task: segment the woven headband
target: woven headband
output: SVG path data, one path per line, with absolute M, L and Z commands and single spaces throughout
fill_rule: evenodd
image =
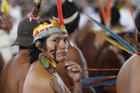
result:
M 42 24 L 41 24 L 35 28 L 33 32 L 34 42 L 38 39 L 42 38 L 55 33 L 63 33 L 67 34 L 67 32 L 65 28 L 60 26 L 58 23 L 58 21 L 54 20 L 50 20 L 51 24 L 49 24 L 46 22 L 45 22 Z

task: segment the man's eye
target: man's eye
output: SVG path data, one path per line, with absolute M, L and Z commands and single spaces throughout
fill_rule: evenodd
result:
M 58 39 L 55 39 L 52 41 L 57 42 L 58 42 Z

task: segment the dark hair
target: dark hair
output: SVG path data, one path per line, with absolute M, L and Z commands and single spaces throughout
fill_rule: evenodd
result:
M 37 60 L 39 56 L 39 55 L 41 52 L 35 45 L 34 43 L 33 46 L 31 50 L 29 55 L 30 59 L 29 60 L 31 64 Z M 44 49 L 45 51 L 46 49 L 46 45 L 45 47 L 46 43 L 46 39 L 49 37 L 45 37 L 37 40 L 41 41 L 40 42 L 40 48 Z
M 79 15 L 75 18 L 77 19 L 73 19 L 75 20 L 67 24 L 65 24 L 65 27 L 68 32 L 69 33 L 73 33 L 79 26 L 80 15 L 78 14 Z
M 67 0 L 63 3 L 62 7 L 63 15 L 64 19 L 71 17 L 73 17 L 71 16 L 77 12 L 78 12 L 78 14 L 74 20 L 70 20 L 72 21 L 66 24 L 64 24 L 66 29 L 68 32 L 68 33 L 72 33 L 78 28 L 79 24 L 80 16 L 79 12 L 79 8 L 77 6 L 74 2 L 69 2 L 69 0 Z M 57 5 L 53 5 L 50 10 L 51 16 L 53 16 L 57 18 L 58 18 Z
M 140 13 L 139 11 L 136 15 L 135 19 L 135 23 L 138 30 L 140 33 Z
M 111 26 L 114 26 L 118 24 L 119 23 L 120 15 L 119 10 L 117 8 L 113 7 L 111 10 Z M 103 18 L 101 14 L 101 11 L 100 13 L 101 19 L 101 23 L 104 24 L 104 22 Z
M 135 23 L 138 31 L 139 32 L 138 37 L 138 42 L 140 42 L 140 13 L 139 11 L 136 15 L 135 19 Z

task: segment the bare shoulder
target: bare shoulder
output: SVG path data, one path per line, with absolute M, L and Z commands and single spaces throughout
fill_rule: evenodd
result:
M 67 57 L 67 60 L 71 60 L 76 62 L 79 61 L 80 57 L 80 55 L 77 48 L 71 45 L 69 45 Z M 78 64 L 79 64 L 79 63 L 78 62 Z
M 136 55 L 131 56 L 123 65 L 121 68 L 117 77 L 117 82 L 116 84 L 118 93 L 124 93 L 130 91 L 130 93 L 138 93 L 140 92 L 140 88 L 139 85 L 136 84 L 140 83 L 140 73 L 139 75 L 140 71 L 140 61 L 139 63 L 140 59 L 140 56 L 139 56 L 135 54 Z
M 121 68 L 120 72 L 127 69 L 131 68 L 134 63 L 135 60 L 139 58 L 138 55 L 134 54 L 136 55 L 131 56 L 123 65 Z
M 78 55 L 78 48 L 74 46 L 73 47 L 70 43 L 68 50 L 69 51 L 72 53 L 77 53 Z
M 68 51 L 67 59 L 65 60 L 70 60 L 74 61 L 79 64 L 82 68 L 87 68 L 87 65 L 85 58 L 81 50 L 76 46 L 74 46 L 70 45 Z M 86 67 L 84 67 L 85 65 Z
M 53 91 L 51 78 L 50 77 L 48 73 L 44 67 L 43 67 L 39 61 L 36 61 L 36 62 L 32 64 L 28 73 L 24 84 L 23 93 L 46 93 L 47 90 L 48 92 L 49 93 L 54 93 Z
M 140 85 L 139 87 L 140 79 L 140 56 L 136 55 L 134 55 L 135 60 L 134 58 L 133 62 L 132 66 L 131 64 L 129 79 L 129 89 L 130 93 L 140 93 Z
M 7 79 L 8 72 L 9 70 L 10 65 L 11 67 L 12 61 L 11 61 L 7 63 L 4 67 L 2 71 L 0 80 L 1 84 L 0 82 L 0 87 L 2 88 L 2 92 L 4 88 L 5 90 L 5 87 Z

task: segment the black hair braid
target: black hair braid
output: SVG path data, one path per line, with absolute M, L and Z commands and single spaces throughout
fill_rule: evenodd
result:
M 41 50 L 40 52 L 34 44 L 31 50 L 29 55 L 30 59 L 29 60 L 31 64 L 37 60 L 39 55 L 41 52 Z

